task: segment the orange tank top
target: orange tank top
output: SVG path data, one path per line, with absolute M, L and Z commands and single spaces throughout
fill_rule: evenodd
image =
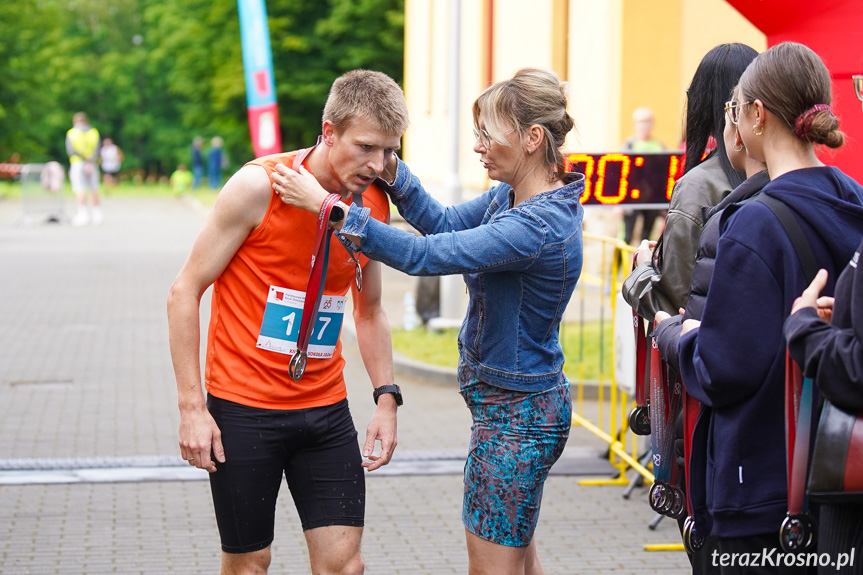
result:
M 288 350 L 292 333 L 295 346 L 303 295 L 307 287 L 318 215 L 286 205 L 273 193 L 261 225 L 252 231 L 213 286 L 211 314 L 208 335 L 205 380 L 208 393 L 220 398 L 253 407 L 284 410 L 331 405 L 347 397 L 339 333 L 344 315 L 344 298 L 355 279 L 355 264 L 344 247 L 334 236 L 331 240 L 322 309 L 310 342 L 308 366 L 301 380 L 295 383 L 288 373 L 288 367 L 293 351 Z M 387 222 L 389 215 L 388 197 L 372 184 L 363 194 L 364 207 L 370 208 L 372 218 Z M 262 166 L 270 176 L 278 163 L 291 166 L 298 151 L 259 158 L 248 164 Z M 369 259 L 359 254 L 360 265 L 365 266 Z

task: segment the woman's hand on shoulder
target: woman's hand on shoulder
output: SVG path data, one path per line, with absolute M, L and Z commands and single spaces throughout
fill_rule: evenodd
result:
M 317 214 L 328 194 L 316 179 L 304 166 L 300 166 L 299 173 L 282 164 L 277 164 L 271 176 L 273 190 L 285 204 Z
M 379 177 L 385 181 L 388 185 L 392 186 L 395 182 L 397 176 L 398 164 L 398 157 L 394 152 L 390 157 L 382 172 Z

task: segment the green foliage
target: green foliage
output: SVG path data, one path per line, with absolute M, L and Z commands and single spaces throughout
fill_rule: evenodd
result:
M 85 111 L 104 137 L 111 137 L 125 152 L 124 169 L 170 175 L 178 162 L 188 163 L 191 138 L 222 136 L 231 171 L 251 159 L 237 0 L 30 0 L 23 2 L 0 2 L 0 162 L 17 151 L 25 162 L 66 161 L 64 138 L 74 112 Z M 361 67 L 383 71 L 401 83 L 403 71 L 404 0 L 268 0 L 267 7 L 284 150 L 310 145 L 320 131 L 320 115 L 332 80 L 349 69 Z
M 582 324 L 573 323 L 562 325 L 560 339 L 566 358 L 565 369 L 569 378 L 574 381 L 581 379 L 590 381 L 602 379 L 608 381 L 613 375 L 611 357 L 608 351 L 612 346 L 612 327 L 610 322 L 586 322 Z M 408 331 L 400 329 L 392 329 L 393 350 L 406 357 L 434 365 L 456 368 L 458 364 L 457 330 L 447 330 L 436 332 L 419 329 Z M 600 375 L 600 363 L 603 367 Z

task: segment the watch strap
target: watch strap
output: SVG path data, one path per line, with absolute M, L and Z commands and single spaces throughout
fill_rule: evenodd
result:
M 374 390 L 373 395 L 374 400 L 376 405 L 377 405 L 379 397 L 384 394 L 390 393 L 395 396 L 397 406 L 401 406 L 403 403 L 403 401 L 400 389 L 398 385 L 393 384 L 391 385 L 386 385 L 380 386 Z

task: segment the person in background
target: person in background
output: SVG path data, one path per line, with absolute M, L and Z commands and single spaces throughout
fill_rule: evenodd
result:
M 655 316 L 655 340 L 663 359 L 673 368 L 675 373 L 679 373 L 678 346 L 683 321 L 689 319 L 701 320 L 705 300 L 713 273 L 717 244 L 719 240 L 719 223 L 722 211 L 728 206 L 755 197 L 770 180 L 764 163 L 750 158 L 747 154 L 737 127 L 731 120 L 729 111 L 726 115 L 724 136 L 726 153 L 735 170 L 746 173 L 747 179 L 714 207 L 704 209 L 705 224 L 699 240 L 697 256 L 692 272 L 690 290 L 684 314 L 671 315 L 659 309 Z M 701 548 L 690 554 L 694 574 L 719 573 L 718 566 L 713 565 L 712 553 L 717 547 L 716 537 L 707 536 Z M 679 467 L 685 469 L 683 438 L 683 422 L 682 416 L 675 431 L 675 449 Z M 736 94 L 731 101 L 737 101 Z
M 221 186 L 221 174 L 223 167 L 223 142 L 222 138 L 217 136 L 211 139 L 211 147 L 207 156 L 207 174 L 209 187 L 217 191 Z
M 623 151 L 629 153 L 643 153 L 660 152 L 666 150 L 664 144 L 652 135 L 654 124 L 654 115 L 652 109 L 645 107 L 639 107 L 633 113 L 634 134 L 625 140 L 622 146 Z M 641 219 L 641 238 L 649 239 L 656 220 L 664 214 L 664 210 L 624 208 L 623 220 L 624 224 L 624 242 L 628 244 L 632 242 L 636 221 Z
M 737 187 L 717 205 L 703 210 L 705 224 L 699 239 L 698 249 L 691 278 L 690 291 L 683 314 L 672 315 L 662 310 L 656 312 L 655 319 L 656 325 L 655 336 L 659 350 L 664 360 L 679 374 L 677 348 L 683 321 L 687 319 L 701 320 L 704 306 L 713 272 L 719 235 L 719 223 L 722 211 L 728 206 L 754 198 L 769 181 L 766 165 L 761 161 L 751 158 L 747 153 L 737 125 L 732 122 L 729 108 L 725 118 L 724 140 L 726 153 L 733 168 L 747 175 L 747 179 Z M 729 103 L 739 101 L 736 90 Z
M 837 407 L 849 413 L 860 413 L 863 409 L 863 264 L 861 260 L 863 245 L 863 240 L 836 282 L 834 297 L 818 297 L 827 285 L 828 271 L 821 270 L 793 305 L 791 314 L 785 323 L 784 330 L 790 354 L 801 367 L 805 376 L 813 378 L 821 394 Z M 857 557 L 863 557 L 863 501 L 823 501 L 819 506 L 817 551 L 835 557 L 839 553 L 855 552 Z M 850 567 L 840 573 L 863 575 L 863 560 Z M 863 76 L 854 82 L 858 98 L 863 102 Z M 819 566 L 819 575 L 836 572 L 832 566 Z
M 116 185 L 118 182 L 118 176 L 124 157 L 122 150 L 109 138 L 105 138 L 100 149 L 101 166 L 101 170 L 103 174 L 103 183 L 107 186 Z
M 567 111 L 565 84 L 551 71 L 527 68 L 485 90 L 473 104 L 475 149 L 491 180 L 502 182 L 475 199 L 447 208 L 432 198 L 405 164 L 393 156 L 386 172 L 390 197 L 406 220 L 423 235 L 419 237 L 369 218 L 368 210 L 352 206 L 334 226 L 366 256 L 412 275 L 463 274 L 471 297 L 459 338 L 458 384 L 473 420 L 469 453 L 465 466 L 462 516 L 471 574 L 539 575 L 544 573 L 534 537 L 546 476 L 565 448 L 571 424 L 570 384 L 563 371 L 564 356 L 558 337 L 562 314 L 580 277 L 583 253 L 581 196 L 585 188 L 584 175 L 566 173 L 561 149 L 574 123 Z M 279 166 L 272 177 L 275 191 L 289 204 L 317 214 L 327 194 L 310 175 Z
M 326 190 L 350 202 L 359 194 L 374 220 L 388 221 L 390 202 L 374 182 L 397 148 L 409 121 L 403 93 L 393 79 L 379 72 L 355 70 L 335 79 L 323 111 L 322 136 L 313 148 L 258 158 L 241 168 L 224 186 L 169 294 L 168 313 L 171 352 L 177 383 L 180 418 L 179 441 L 181 454 L 191 465 L 208 471 L 222 547 L 222 574 L 265 573 L 270 563 L 278 492 L 285 476 L 300 517 L 313 573 L 359 575 L 365 570 L 360 547 L 365 515 L 365 473 L 388 464 L 396 446 L 396 413 L 402 401 L 400 388 L 394 384 L 390 328 L 382 303 L 381 264 L 361 256 L 354 260 L 340 241 L 331 242 L 321 304 L 329 310 L 313 327 L 315 345 L 300 381 L 294 381 L 288 367 L 297 350 L 302 310 L 308 286 L 319 216 L 282 204 L 269 179 L 277 163 L 302 166 L 317 177 Z M 368 400 L 378 404 L 367 428 L 361 453 L 347 398 L 340 330 L 349 289 L 353 302 L 353 316 L 359 350 L 374 389 Z M 212 284 L 213 293 L 205 376 L 206 398 L 201 390 L 199 300 Z M 355 265 L 362 265 L 360 288 Z
M 689 298 L 691 280 L 704 218 L 703 210 L 717 204 L 745 179 L 745 174 L 736 170 L 729 159 L 723 134 L 726 127 L 725 104 L 744 70 L 757 55 L 755 50 L 743 44 L 722 44 L 710 50 L 702 59 L 687 90 L 686 133 L 684 175 L 675 183 L 664 230 L 658 243 L 642 241 L 636 256 L 637 268 L 623 281 L 622 294 L 626 302 L 652 325 L 658 311 L 676 316 Z M 717 572 L 710 562 L 710 555 L 715 548 L 715 540 L 708 540 L 701 549 L 689 556 L 695 575 Z M 675 425 L 675 439 L 682 439 L 682 416 Z M 681 488 L 685 489 L 685 470 L 681 468 Z M 677 521 L 682 532 L 684 519 Z
M 171 188 L 175 195 L 180 195 L 190 189 L 193 181 L 193 175 L 187 168 L 185 164 L 179 164 L 171 176 L 169 181 Z
M 726 154 L 723 136 L 725 125 L 724 105 L 745 68 L 758 55 L 755 50 L 743 44 L 721 44 L 710 50 L 700 62 L 687 92 L 686 127 L 686 158 L 683 176 L 675 183 L 663 232 L 657 243 L 642 241 L 636 256 L 637 267 L 625 280 L 621 291 L 625 301 L 651 324 L 656 312 L 662 310 L 673 315 L 687 303 L 692 272 L 703 222 L 702 208 L 716 205 L 746 178 L 733 168 Z M 704 157 L 710 137 L 716 141 L 716 148 Z
M 92 221 L 93 225 L 101 225 L 103 218 L 99 198 L 99 169 L 98 164 L 100 144 L 100 135 L 97 129 L 90 125 L 87 115 L 83 112 L 77 112 L 73 118 L 73 127 L 67 131 L 65 145 L 70 161 L 70 167 L 69 176 L 73 192 L 76 196 L 77 211 L 71 222 L 76 226 L 84 226 Z M 92 197 L 92 211 L 88 213 L 88 195 Z
M 863 246 L 862 241 L 836 283 L 835 297 L 818 297 L 827 285 L 828 275 L 827 270 L 820 270 L 810 285 L 795 302 L 784 328 L 790 354 L 801 367 L 805 376 L 813 378 L 821 394 L 834 405 L 848 413 L 863 413 L 863 263 L 861 257 Z M 836 500 L 826 500 L 818 504 L 818 521 L 817 552 L 835 557 L 842 553 L 854 553 L 856 557 L 863 557 L 863 502 L 854 499 L 844 500 L 840 494 Z M 831 565 L 819 567 L 819 575 L 838 572 L 847 575 L 863 573 L 863 565 L 859 563 L 839 571 Z
M 195 189 L 199 188 L 204 176 L 205 170 L 204 158 L 202 149 L 203 147 L 203 138 L 196 136 L 193 140 L 191 151 L 191 163 L 193 178 L 192 188 Z
M 689 477 L 690 496 L 695 512 L 696 530 L 716 536 L 719 554 L 780 552 L 778 532 L 788 509 L 784 404 L 786 342 L 782 328 L 796 298 L 808 284 L 794 244 L 772 209 L 758 200 L 727 207 L 722 214 L 715 263 L 701 321 L 685 320 L 678 346 L 680 372 L 687 392 L 710 409 L 702 412 L 695 427 Z M 738 98 L 727 105 L 749 155 L 767 165 L 770 181 L 759 194 L 785 204 L 801 227 L 818 263 L 833 277 L 849 262 L 863 234 L 863 187 L 836 168 L 825 166 L 816 155 L 815 146 L 840 147 L 845 139 L 831 110 L 831 75 L 817 54 L 804 45 L 785 41 L 757 56 L 739 79 Z M 816 569 L 785 563 L 780 566 L 721 566 L 722 575 L 781 573 L 813 573 Z M 832 294 L 833 286 L 828 279 L 827 291 Z

